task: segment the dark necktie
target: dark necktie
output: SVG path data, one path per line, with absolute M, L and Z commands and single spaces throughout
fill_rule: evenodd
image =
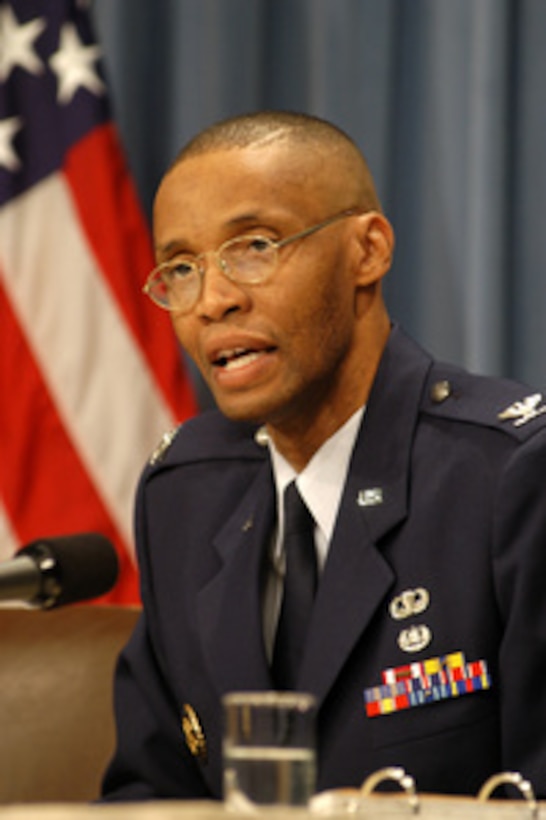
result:
M 294 689 L 297 682 L 297 675 L 305 644 L 305 640 L 317 583 L 317 567 L 314 537 L 314 519 L 302 499 L 294 481 L 284 491 L 284 535 L 283 544 L 286 561 L 286 568 L 283 597 L 275 641 L 272 666 L 273 678 L 278 689 Z

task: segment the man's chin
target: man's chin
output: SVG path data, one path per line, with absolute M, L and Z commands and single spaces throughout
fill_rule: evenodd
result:
M 262 405 L 254 402 L 239 400 L 228 400 L 224 397 L 213 394 L 217 406 L 221 413 L 232 421 L 243 422 L 254 424 L 264 424 L 267 417 L 267 413 L 266 408 Z

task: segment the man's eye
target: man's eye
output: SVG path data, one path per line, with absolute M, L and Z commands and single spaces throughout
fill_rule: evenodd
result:
M 167 265 L 164 272 L 165 278 L 169 281 L 176 279 L 183 279 L 192 274 L 195 270 L 195 266 L 192 262 L 184 260 L 175 260 Z
M 247 244 L 247 250 L 252 253 L 259 254 L 264 253 L 270 250 L 272 245 L 271 240 L 264 237 L 249 237 Z

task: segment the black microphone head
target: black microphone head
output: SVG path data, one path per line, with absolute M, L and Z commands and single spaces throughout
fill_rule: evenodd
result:
M 109 591 L 116 583 L 119 571 L 118 557 L 112 544 L 106 537 L 97 533 L 85 533 L 73 535 L 40 539 L 27 545 L 16 554 L 20 556 L 28 556 L 34 560 L 39 568 L 42 580 L 40 591 L 31 603 L 46 609 L 98 597 Z

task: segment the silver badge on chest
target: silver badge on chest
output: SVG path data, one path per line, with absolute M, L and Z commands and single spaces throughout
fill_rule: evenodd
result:
M 430 628 L 423 623 L 418 625 L 412 625 L 402 630 L 399 635 L 397 640 L 399 648 L 403 651 L 409 653 L 413 653 L 418 652 L 426 648 L 432 642 L 432 633 Z

